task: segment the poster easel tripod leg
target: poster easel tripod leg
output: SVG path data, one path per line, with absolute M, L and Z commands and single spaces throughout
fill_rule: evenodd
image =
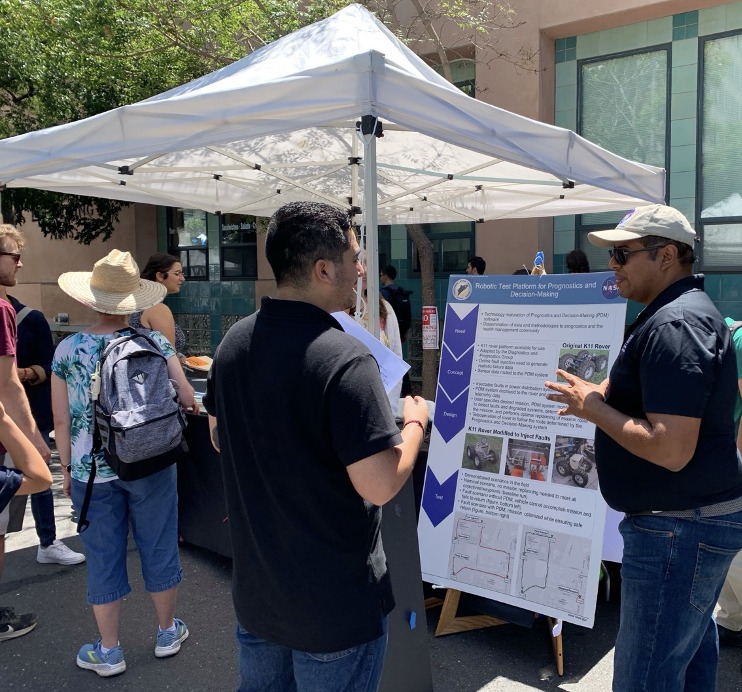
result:
M 436 637 L 499 625 L 510 624 L 509 622 L 489 615 L 477 615 L 457 617 L 457 612 L 462 591 L 448 588 L 444 599 L 430 598 L 425 601 L 426 610 L 442 604 L 442 608 L 435 634 Z M 562 629 L 556 618 L 546 617 L 558 675 L 563 676 L 564 669 L 563 654 Z

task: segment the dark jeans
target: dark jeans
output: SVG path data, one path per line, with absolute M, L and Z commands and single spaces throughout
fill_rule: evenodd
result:
M 56 532 L 53 493 L 50 487 L 47 490 L 31 495 L 31 506 L 39 542 L 42 546 L 47 547 L 56 540 Z M 51 445 L 49 434 L 51 430 L 41 431 L 42 436 L 49 447 Z
M 379 638 L 368 643 L 338 652 L 323 654 L 301 652 L 271 643 L 253 635 L 238 624 L 236 634 L 239 647 L 238 658 L 241 683 L 238 692 L 376 692 L 380 682 L 387 641 L 387 618 L 383 620 L 384 634 Z
M 717 630 L 713 612 L 730 564 L 742 547 L 742 512 L 715 517 L 685 519 L 662 516 L 629 516 L 620 523 L 620 531 L 624 539 L 620 626 L 615 648 L 613 692 L 714 692 L 716 685 L 718 650 Z

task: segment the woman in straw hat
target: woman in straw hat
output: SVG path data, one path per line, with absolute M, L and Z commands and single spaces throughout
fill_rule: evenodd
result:
M 77 657 L 77 665 L 105 677 L 118 674 L 126 669 L 118 632 L 121 599 L 131 591 L 127 578 L 126 559 L 129 516 L 141 561 L 145 587 L 151 593 L 159 623 L 155 655 L 160 658 L 177 654 L 188 633 L 186 625 L 174 616 L 178 583 L 182 580 L 177 541 L 176 465 L 139 480 L 122 482 L 105 462 L 102 454 L 95 459 L 96 473 L 88 515 L 90 522 L 88 529 L 80 534 L 87 560 L 87 602 L 92 605 L 101 637 L 95 643 L 83 645 Z M 118 335 L 113 332 L 129 329 L 128 318 L 133 311 L 146 309 L 164 300 L 167 288 L 159 283 L 140 279 L 138 267 L 129 253 L 112 250 L 106 257 L 96 262 L 92 272 L 72 272 L 61 275 L 57 281 L 64 292 L 98 313 L 97 321 L 83 332 L 69 336 L 58 345 L 52 365 L 52 398 L 57 446 L 64 471 L 64 493 L 80 511 L 91 470 L 92 418 L 90 383 L 95 366 L 107 344 Z M 149 333 L 166 357 L 169 378 L 177 382 L 180 404 L 188 410 L 195 406 L 194 393 L 168 340 L 156 330 Z

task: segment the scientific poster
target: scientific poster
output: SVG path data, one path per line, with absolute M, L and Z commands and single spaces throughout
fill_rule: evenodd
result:
M 598 585 L 606 506 L 599 492 L 595 462 L 593 425 L 573 416 L 557 416 L 560 405 L 546 400 L 545 380 L 555 380 L 558 367 L 596 384 L 606 378 L 623 340 L 626 304 L 619 296 L 612 272 L 587 274 L 530 276 L 451 276 L 449 284 L 435 413 L 418 531 L 423 580 L 482 596 L 588 627 L 593 625 Z

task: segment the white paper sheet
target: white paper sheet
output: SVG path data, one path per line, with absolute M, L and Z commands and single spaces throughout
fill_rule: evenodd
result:
M 381 342 L 374 337 L 345 312 L 336 312 L 331 314 L 341 325 L 345 332 L 355 337 L 367 346 L 378 363 L 383 384 L 387 393 L 398 383 L 409 369 L 409 365 Z

